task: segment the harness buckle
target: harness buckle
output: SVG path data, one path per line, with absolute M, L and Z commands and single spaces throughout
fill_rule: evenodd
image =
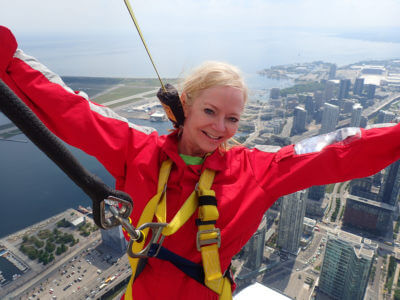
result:
M 204 230 L 200 230 L 197 232 L 196 241 L 197 250 L 200 251 L 201 251 L 201 247 L 204 246 L 217 243 L 216 244 L 218 245 L 218 248 L 220 248 L 221 242 L 221 238 L 220 229 L 218 228 L 212 228 L 214 229 Z M 201 235 L 206 234 L 214 234 L 213 233 L 218 235 L 216 237 L 204 239 L 201 239 Z
M 124 225 L 122 220 L 128 219 L 132 211 L 133 207 L 132 203 L 120 198 L 113 196 L 108 196 L 107 198 L 100 202 L 100 221 L 103 228 L 108 229 L 116 226 L 121 225 L 129 232 L 129 231 Z M 106 204 L 109 205 L 109 208 L 112 213 L 109 217 L 106 215 Z
M 167 223 L 145 223 L 136 229 L 144 235 L 143 232 L 146 228 L 151 230 L 151 239 L 147 245 L 140 252 L 134 253 L 132 248 L 135 241 L 131 239 L 128 245 L 127 254 L 132 258 L 142 258 L 153 257 L 157 256 L 165 237 L 162 233 L 163 229 L 169 224 Z

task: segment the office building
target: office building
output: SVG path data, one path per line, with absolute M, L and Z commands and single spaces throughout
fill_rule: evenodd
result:
M 350 97 L 349 96 L 349 93 L 351 84 L 351 80 L 349 79 L 342 79 L 341 81 L 340 79 L 339 90 L 338 98 L 339 100 Z
M 363 108 L 360 104 L 356 103 L 358 104 L 354 104 L 352 108 L 351 118 L 350 127 L 361 127 L 361 120 Z
M 245 266 L 251 270 L 256 270 L 260 268 L 263 260 L 264 249 L 265 243 L 265 238 L 267 230 L 267 217 L 263 216 L 262 220 L 257 230 L 250 239 L 247 243 L 244 248 L 245 255 L 247 258 Z
M 350 188 L 349 190 L 350 194 L 356 196 L 371 200 L 378 201 L 378 188 L 374 186 L 374 183 L 373 176 L 369 176 L 371 177 L 367 177 L 355 179 L 350 182 Z
M 101 229 L 102 243 L 112 249 L 121 254 L 126 252 L 127 246 L 127 242 L 123 234 L 121 225 L 110 229 L 105 230 Z
M 360 127 L 362 128 L 366 128 L 368 124 L 368 118 L 364 116 L 361 116 Z
M 376 201 L 353 195 L 348 195 L 346 199 L 346 205 L 343 220 L 343 225 L 357 228 L 372 234 L 384 236 L 391 233 L 391 229 L 393 221 L 393 214 L 396 209 L 394 206 L 381 202 Z
M 358 95 L 361 96 L 363 92 L 364 86 L 364 78 L 356 78 L 353 89 L 353 93 L 354 95 Z
M 303 221 L 305 214 L 306 205 L 307 197 L 307 190 L 303 190 L 282 197 L 280 212 L 280 217 L 278 229 L 277 245 L 281 248 L 281 250 L 292 254 L 297 255 L 299 251 L 300 240 L 303 230 Z
M 367 96 L 368 99 L 372 99 L 376 96 L 375 95 L 376 86 L 372 84 L 367 84 L 369 85 L 365 85 L 365 88 Z
M 321 124 L 320 134 L 324 134 L 335 130 L 338 122 L 339 114 L 339 108 L 338 106 L 327 103 L 324 104 L 324 105 Z
M 377 246 L 370 243 L 363 243 L 361 237 L 343 231 L 339 231 L 333 234 L 329 234 L 325 252 L 324 260 L 322 265 L 319 283 L 319 291 L 333 299 L 338 300 L 362 300 L 364 297 L 373 261 L 373 259 Z
M 378 112 L 378 116 L 377 119 L 376 124 L 387 123 L 391 123 L 395 118 L 395 114 L 392 112 L 387 111 L 383 110 L 381 110 Z
M 315 109 L 318 110 L 321 108 L 324 102 L 323 101 L 323 92 L 321 91 L 315 91 L 313 95 L 313 97 L 315 101 Z
M 273 99 L 279 99 L 280 95 L 280 89 L 278 88 L 271 88 L 270 93 L 270 98 Z
M 307 112 L 303 107 L 299 106 L 297 106 L 294 110 L 294 114 L 293 123 L 292 127 L 291 134 L 292 135 L 300 134 L 306 131 L 306 124 L 307 116 Z
M 315 102 L 312 94 L 306 94 L 305 101 L 305 109 L 310 117 L 314 114 L 315 108 Z
M 325 185 L 320 185 L 322 186 L 313 186 L 308 189 L 308 197 L 306 207 L 306 215 L 312 217 L 321 217 L 323 216 L 325 212 L 327 207 L 327 203 L 324 203 L 325 191 Z
M 334 99 L 335 93 L 336 84 L 334 81 L 330 81 L 330 80 L 325 83 L 325 87 L 323 95 L 323 101 L 326 102 L 330 101 L 333 97 Z
M 321 185 L 319 186 L 313 186 L 308 189 L 308 198 L 314 200 L 318 201 L 325 197 L 325 185 Z
M 328 78 L 329 79 L 334 79 L 336 76 L 336 68 L 337 68 L 335 64 L 331 64 L 329 71 Z
M 387 167 L 384 171 L 383 182 L 380 189 L 378 199 L 382 202 L 391 205 L 397 205 L 399 195 L 400 185 L 400 160 L 399 160 Z

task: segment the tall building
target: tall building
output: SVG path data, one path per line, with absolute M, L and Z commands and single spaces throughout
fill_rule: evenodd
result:
M 273 99 L 278 99 L 280 96 L 280 89 L 278 88 L 271 88 L 270 93 L 270 98 Z
M 360 104 L 356 103 L 358 104 L 353 105 L 353 107 L 351 117 L 350 127 L 360 127 L 361 123 L 361 119 L 363 108 Z
M 267 228 L 267 217 L 263 216 L 262 220 L 257 230 L 250 239 L 247 243 L 244 248 L 246 257 L 248 258 L 245 264 L 245 266 L 251 270 L 256 270 L 260 268 L 263 260 L 264 251 L 265 243 L 265 239 Z
M 281 209 L 280 210 L 280 217 L 278 229 L 277 245 L 282 249 L 280 250 L 296 255 L 298 254 L 301 236 L 303 231 L 303 220 L 305 215 L 307 196 L 307 190 L 303 190 L 282 197 Z
M 395 114 L 392 112 L 387 111 L 383 110 L 380 110 L 378 113 L 377 121 L 376 122 L 377 124 L 386 123 L 391 123 L 395 118 Z
M 372 84 L 367 84 L 369 85 L 365 85 L 366 92 L 367 96 L 368 99 L 372 99 L 376 96 L 375 95 L 376 86 Z
M 325 194 L 325 190 L 326 186 L 325 185 L 322 185 L 318 186 L 313 186 L 308 189 L 308 198 L 314 200 L 318 201 L 322 198 L 324 198 Z
M 338 106 L 327 103 L 324 104 L 322 119 L 321 124 L 320 134 L 324 134 L 335 130 L 338 122 L 339 114 L 339 108 Z
M 315 109 L 318 110 L 321 108 L 324 102 L 323 101 L 323 92 L 321 91 L 315 91 L 313 95 L 313 97 L 315 100 Z
M 371 246 L 371 244 L 364 244 L 361 237 L 345 232 L 341 231 L 335 234 L 329 234 L 325 252 L 324 260 L 322 265 L 319 283 L 319 291 L 327 295 L 336 300 L 363 300 L 368 282 L 374 255 L 377 245 Z
M 360 178 L 352 180 L 350 183 L 350 194 L 356 196 L 371 200 L 377 201 L 378 196 L 377 189 L 376 187 L 373 191 L 373 185 L 374 183 L 372 175 L 368 177 Z
M 306 110 L 302 107 L 301 106 L 297 106 L 294 110 L 294 114 L 293 123 L 291 131 L 291 135 L 301 134 L 302 133 L 306 131 L 306 126 L 307 114 Z
M 349 79 L 341 79 L 340 81 L 339 90 L 338 98 L 339 100 L 350 97 L 349 96 L 349 93 L 351 84 L 351 80 Z
M 322 186 L 313 186 L 308 189 L 308 196 L 306 208 L 306 215 L 308 216 L 317 217 L 321 217 L 323 216 L 325 212 L 327 207 L 327 203 L 324 203 L 325 191 L 325 185 L 320 185 Z
M 333 81 L 329 81 L 329 80 L 325 82 L 325 87 L 323 95 L 323 101 L 327 102 L 331 100 L 335 95 L 336 83 Z
M 107 246 L 119 253 L 121 253 L 121 254 L 125 252 L 127 248 L 127 242 L 123 234 L 121 226 L 117 226 L 110 229 L 106 230 L 101 229 L 102 243 Z
M 343 220 L 343 225 L 357 228 L 372 234 L 384 236 L 391 235 L 391 229 L 393 222 L 393 214 L 396 210 L 396 207 L 388 204 L 353 195 L 348 195 L 346 199 L 346 205 Z
M 330 67 L 328 77 L 328 79 L 334 79 L 336 76 L 336 64 L 331 64 Z
M 391 205 L 397 205 L 399 195 L 400 185 L 400 159 L 386 168 L 385 169 L 385 173 L 383 178 L 383 182 L 380 189 L 378 199 L 382 202 Z
M 354 95 L 358 95 L 361 96 L 363 91 L 364 85 L 364 78 L 356 78 L 355 81 L 353 89 L 353 93 Z

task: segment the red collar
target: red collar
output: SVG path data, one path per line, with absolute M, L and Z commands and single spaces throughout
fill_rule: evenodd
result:
M 179 155 L 178 148 L 178 131 L 176 130 L 170 134 L 166 136 L 161 136 L 158 141 L 159 145 L 165 154 L 166 155 L 165 159 L 168 157 L 179 167 L 185 168 L 187 166 L 183 160 Z M 202 169 L 206 168 L 217 171 L 221 171 L 226 169 L 226 155 L 217 150 L 207 156 L 203 164 Z

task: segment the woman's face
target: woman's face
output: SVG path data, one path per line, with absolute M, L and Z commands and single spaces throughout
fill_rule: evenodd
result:
M 182 99 L 185 115 L 184 127 L 181 139 L 178 146 L 180 153 L 193 156 L 202 156 L 215 150 L 224 142 L 233 136 L 236 132 L 238 128 L 240 117 L 243 111 L 245 103 L 243 92 L 239 89 L 227 86 L 218 86 L 204 90 L 193 100 L 191 105 L 187 105 L 186 100 L 186 95 L 182 94 Z

